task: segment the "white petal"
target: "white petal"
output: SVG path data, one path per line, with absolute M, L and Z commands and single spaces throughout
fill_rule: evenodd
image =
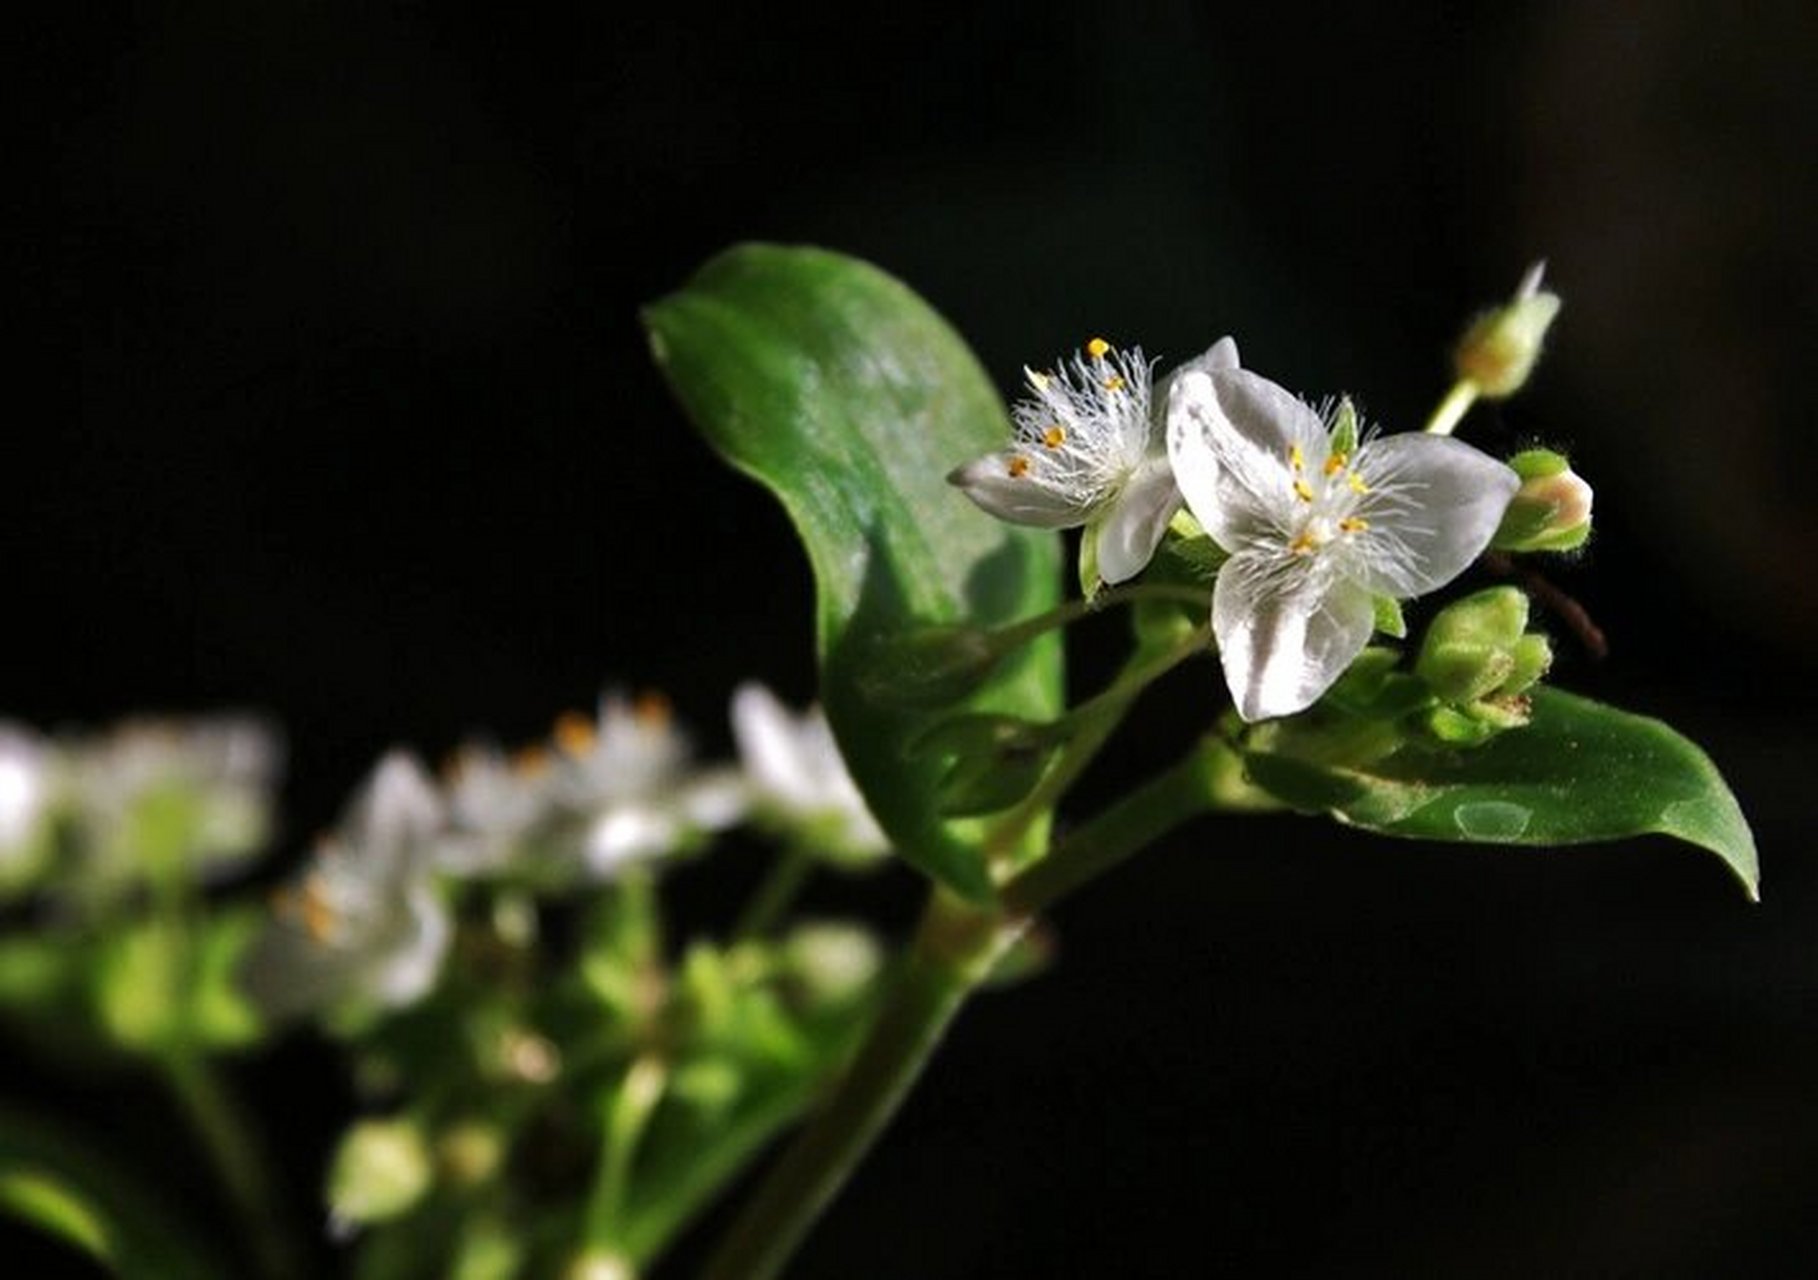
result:
M 420 856 L 426 856 L 442 825 L 442 801 L 433 781 L 415 755 L 394 749 L 378 763 L 342 827 L 348 843 L 358 849 L 358 856 L 374 875 L 402 876 Z
M 819 801 L 822 791 L 819 773 L 811 757 L 819 744 L 808 745 L 794 715 L 764 686 L 748 682 L 735 689 L 731 712 L 732 728 L 742 764 L 756 791 L 773 802 L 792 809 L 813 808 Z M 824 749 L 835 753 L 829 732 Z
M 1311 411 L 1271 383 L 1240 371 L 1213 376 L 1196 370 L 1180 377 L 1171 391 L 1168 414 L 1168 449 L 1176 483 L 1197 520 L 1220 546 L 1235 553 L 1256 538 L 1279 532 L 1295 517 L 1294 475 L 1289 466 L 1289 435 L 1301 431 L 1300 414 L 1304 414 L 1319 439 L 1317 461 L 1310 446 L 1302 445 L 1304 465 L 1318 466 L 1325 454 L 1324 438 Z M 1260 431 L 1270 442 L 1259 446 L 1228 416 L 1225 403 L 1227 379 L 1250 378 L 1286 397 L 1285 423 Z M 1238 387 L 1233 393 L 1249 418 L 1257 419 L 1255 400 Z
M 1223 469 L 1260 500 L 1272 506 L 1287 504 L 1291 510 L 1295 474 L 1290 465 L 1290 456 L 1298 448 L 1304 471 L 1317 475 L 1329 454 L 1329 438 L 1316 412 L 1280 385 L 1247 370 L 1238 369 L 1220 373 L 1212 379 L 1225 428 L 1212 437 Z
M 1098 573 L 1107 584 L 1117 584 L 1133 578 L 1146 567 L 1181 501 L 1172 470 L 1165 457 L 1155 456 L 1142 463 L 1095 529 Z
M 1241 718 L 1249 722 L 1297 713 L 1314 703 L 1362 651 L 1373 628 L 1374 615 L 1369 592 L 1342 579 L 1323 591 L 1321 583 L 1303 572 L 1288 576 L 1280 562 L 1238 554 L 1221 569 L 1214 588 L 1212 619 L 1227 683 Z
M 1479 556 L 1488 545 L 1521 481 L 1510 468 L 1460 440 L 1434 435 L 1410 433 L 1378 438 L 1360 449 L 1354 468 L 1371 489 L 1355 512 L 1370 523 L 1359 579 L 1372 591 L 1402 599 L 1426 593 L 1450 581 Z
M 1088 508 L 1074 494 L 1050 484 L 1034 465 L 1020 474 L 1012 474 L 1012 460 L 1020 457 L 1026 465 L 1027 457 L 1010 450 L 984 456 L 952 471 L 946 480 L 962 490 L 970 500 L 989 514 L 1012 523 L 1052 529 L 1075 527 L 1083 522 Z
M 400 917 L 398 934 L 384 952 L 376 956 L 369 977 L 373 994 L 388 1006 L 398 1007 L 414 1003 L 433 987 L 451 937 L 451 928 L 447 908 L 426 884 L 410 888 L 405 901 L 397 905 L 398 910 L 407 912 L 407 921 Z
M 679 815 L 656 805 L 633 802 L 608 810 L 596 819 L 587 834 L 584 856 L 590 871 L 601 879 L 611 879 L 627 866 L 667 854 L 679 846 L 684 835 Z

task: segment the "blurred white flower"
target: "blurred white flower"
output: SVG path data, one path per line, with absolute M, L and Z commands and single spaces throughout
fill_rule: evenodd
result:
M 109 891 L 176 867 L 203 875 L 236 865 L 260 851 L 272 834 L 272 790 L 283 756 L 278 736 L 266 723 L 247 717 L 223 716 L 192 719 L 139 719 L 124 721 L 104 736 L 78 744 L 69 751 L 69 789 L 78 840 L 87 862 L 80 872 L 86 888 Z
M 1187 372 L 1172 387 L 1168 411 L 1169 449 L 1177 480 L 1191 512 L 1230 557 L 1218 574 L 1212 600 L 1212 621 L 1227 682 L 1241 717 L 1249 721 L 1292 714 L 1314 703 L 1362 651 L 1374 626 L 1373 596 L 1407 599 L 1431 591 L 1454 578 L 1484 551 L 1520 481 L 1510 468 L 1456 439 L 1426 434 L 1384 435 L 1346 453 L 1311 408 L 1274 383 L 1245 370 Z
M 43 851 L 46 829 L 54 799 L 53 758 L 50 748 L 36 732 L 18 724 L 0 722 L 0 888 L 14 885 L 34 873 Z
M 549 751 L 538 747 L 509 757 L 493 743 L 471 742 L 461 747 L 444 772 L 444 789 L 448 822 L 437 864 L 453 874 L 463 876 L 483 875 L 509 869 L 515 859 L 523 856 L 532 837 L 549 819 L 553 807 Z
M 688 741 L 676 726 L 668 702 L 649 693 L 632 702 L 615 693 L 605 695 L 594 720 L 572 713 L 559 719 L 555 731 L 556 757 L 552 783 L 558 800 L 586 824 L 580 853 L 587 869 L 594 877 L 608 880 L 626 867 L 674 853 L 705 833 L 729 827 L 744 815 L 744 796 L 736 776 L 722 770 L 692 771 Z
M 760 684 L 746 682 L 735 691 L 731 711 L 732 727 L 756 814 L 811 850 L 839 857 L 869 859 L 886 851 L 889 842 L 869 811 L 847 769 L 823 712 L 817 706 L 800 715 L 791 712 Z
M 415 756 L 394 751 L 380 761 L 335 833 L 322 842 L 297 881 L 277 895 L 273 920 L 248 957 L 243 974 L 248 992 L 274 1017 L 363 1006 L 401 1007 L 417 1001 L 433 987 L 452 933 L 448 910 L 432 885 L 430 873 L 444 825 L 443 801 Z

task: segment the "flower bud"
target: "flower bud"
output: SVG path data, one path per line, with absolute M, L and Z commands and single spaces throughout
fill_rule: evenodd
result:
M 870 931 L 857 925 L 831 922 L 813 922 L 800 925 L 791 931 L 783 945 L 782 958 L 787 972 L 799 983 L 809 1002 L 816 1006 L 844 1005 L 862 994 L 881 970 L 882 958 L 878 942 Z
M 1590 536 L 1593 498 L 1592 488 L 1570 468 L 1567 458 L 1548 450 L 1534 449 L 1515 455 L 1508 464 L 1523 481 L 1507 509 L 1491 545 L 1495 549 L 1514 552 L 1569 551 L 1581 546 Z
M 1510 396 L 1525 384 L 1541 351 L 1546 333 L 1562 304 L 1558 295 L 1540 288 L 1544 264 L 1534 264 L 1507 305 L 1479 316 L 1467 329 L 1453 356 L 1457 378 L 1474 384 L 1483 396 L 1494 399 Z
M 1439 742 L 1461 746 L 1477 745 L 1501 731 L 1526 725 L 1530 709 L 1524 694 L 1545 674 L 1552 660 L 1551 646 L 1544 635 L 1526 632 L 1529 609 L 1527 596 L 1514 587 L 1495 587 L 1450 604 L 1432 620 L 1415 663 L 1415 674 L 1440 702 L 1425 717 L 1425 727 Z
M 331 1213 L 336 1222 L 351 1227 L 373 1224 L 400 1216 L 416 1204 L 431 1185 L 432 1161 L 422 1134 L 414 1122 L 404 1119 L 358 1121 L 343 1137 L 330 1169 L 327 1193 Z

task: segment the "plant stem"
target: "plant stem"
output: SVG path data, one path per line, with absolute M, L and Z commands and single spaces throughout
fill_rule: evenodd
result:
M 181 1047 L 164 1056 L 161 1063 L 173 1093 L 202 1140 L 224 1189 L 235 1207 L 264 1274 L 278 1280 L 297 1280 L 301 1275 L 302 1256 L 288 1230 L 268 1174 L 269 1165 L 254 1140 L 246 1116 L 209 1062 L 192 1048 Z
M 1074 599 L 1045 612 L 1003 627 L 993 635 L 1006 652 L 1030 641 L 1049 631 L 1115 606 L 1148 600 L 1165 601 L 1169 600 L 1194 605 L 1204 605 L 1207 597 L 1205 590 L 1162 583 L 1135 583 L 1104 590 L 1091 599 Z
M 992 829 L 983 843 L 987 858 L 994 863 L 1010 855 L 1033 824 L 1051 810 L 1108 741 L 1137 695 L 1156 679 L 1184 661 L 1206 650 L 1211 640 L 1210 626 L 1198 627 L 1184 641 L 1158 654 L 1137 654 L 1109 688 L 1067 714 L 1081 725 L 1035 788 Z
M 734 943 L 756 939 L 770 932 L 780 920 L 807 880 L 813 868 L 813 859 L 805 850 L 791 846 L 780 853 L 753 896 L 743 909 L 733 929 L 732 939 Z
M 667 1083 L 667 1069 L 660 1057 L 648 1052 L 632 1062 L 622 1078 L 605 1099 L 603 1109 L 603 1138 L 598 1172 L 586 1210 L 586 1236 L 590 1254 L 623 1258 L 622 1215 L 635 1152 L 650 1118 L 662 1096 Z M 629 1262 L 621 1262 L 627 1276 L 631 1275 Z
M 1452 387 L 1430 418 L 1424 429 L 1427 434 L 1450 435 L 1481 394 L 1476 383 L 1469 379 L 1460 379 Z
M 1197 746 L 1186 757 L 1075 830 L 1044 858 L 1009 881 L 1000 892 L 1003 908 L 1013 916 L 1027 918 L 1043 912 L 1068 893 L 1115 866 L 1183 822 L 1215 807 L 1217 754 L 1224 746 L 1211 738 Z
M 892 1116 L 967 996 L 989 973 L 993 964 L 1021 931 L 1021 925 L 965 905 L 936 888 L 894 988 L 844 1079 L 770 1172 L 708 1262 L 702 1280 L 769 1280 L 777 1274 Z

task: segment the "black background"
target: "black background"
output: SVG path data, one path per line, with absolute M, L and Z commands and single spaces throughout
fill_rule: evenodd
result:
M 1809 1274 L 1818 1258 L 1818 891 L 1802 802 L 1814 674 L 1812 366 L 1818 11 L 1788 3 L 1724 16 L 1698 4 L 1317 10 L 1281 5 L 886 6 L 832 23 L 796 11 L 210 3 L 34 8 L 14 31 L 25 98 L 12 243 L 15 372 L 0 489 L 8 545 L 0 709 L 44 726 L 103 722 L 131 709 L 263 708 L 288 726 L 287 849 L 293 855 L 388 743 L 439 753 L 475 727 L 525 738 L 608 682 L 667 689 L 710 753 L 725 751 L 724 698 L 747 675 L 810 697 L 810 581 L 781 514 L 694 440 L 649 365 L 635 311 L 734 240 L 814 241 L 869 257 L 917 287 L 967 335 L 1000 385 L 1096 333 L 1177 359 L 1232 331 L 1249 365 L 1312 396 L 1348 389 L 1387 427 L 1415 427 L 1444 386 L 1444 350 L 1469 310 L 1500 298 L 1538 255 L 1567 304 L 1534 388 L 1465 429 L 1485 448 L 1564 444 L 1598 487 L 1598 540 L 1559 580 L 1590 603 L 1614 648 L 1601 666 L 1561 643 L 1560 683 L 1666 718 L 1712 751 L 1757 824 L 1765 902 L 1748 907 L 1715 859 L 1660 840 L 1550 854 L 1392 844 L 1300 819 L 1209 822 L 1163 844 L 1059 912 L 1060 965 L 1035 985 L 979 1001 L 792 1273 L 804 1277 Z M 245 1079 L 270 1107 L 297 1196 L 313 1186 L 345 1088 L 320 1049 L 296 1043 Z M 1215 679 L 1144 706 L 1154 728 L 1089 782 L 1080 808 L 1113 794 L 1211 713 Z M 198 1197 L 206 1179 L 162 1147 L 164 1116 L 109 1087 L 78 1097 Z M 900 872 L 847 894 L 903 921 L 916 885 Z M 680 886 L 708 917 L 751 883 L 738 868 Z M 1086 635 L 1077 682 L 1103 677 L 1117 637 Z

